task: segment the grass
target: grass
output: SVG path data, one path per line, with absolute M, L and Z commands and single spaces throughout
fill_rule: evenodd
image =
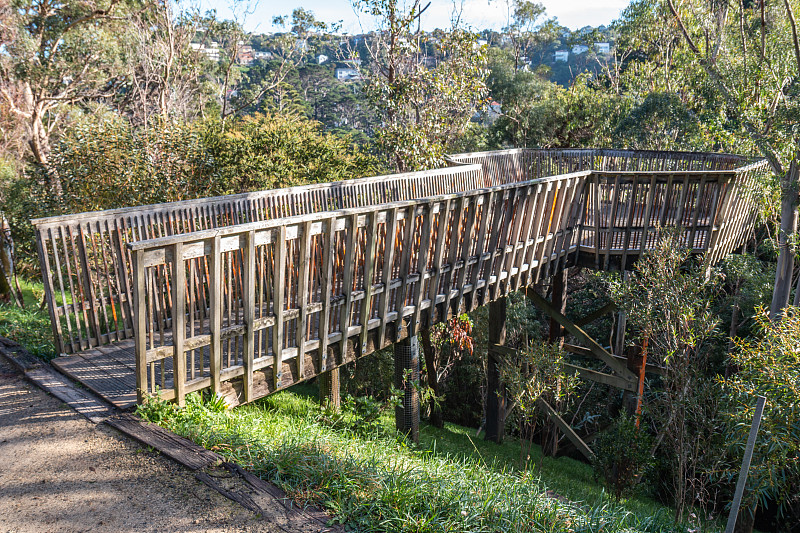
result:
M 46 308 L 42 309 L 41 305 L 43 294 L 43 288 L 41 283 L 33 283 L 20 279 L 20 285 L 23 295 L 25 307 L 21 308 L 12 303 L 6 304 L 0 304 L 0 335 L 18 342 L 32 354 L 45 360 L 49 360 L 55 357 L 56 353 L 49 315 Z
M 472 438 L 469 429 L 448 424 L 443 430 L 427 427 L 422 430 L 420 447 L 411 445 L 392 430 L 393 419 L 386 412 L 377 425 L 338 424 L 331 413 L 322 411 L 308 394 L 286 391 L 231 411 L 191 394 L 183 411 L 165 402 L 150 402 L 139 411 L 144 417 L 179 433 L 278 484 L 299 502 L 311 502 L 323 506 L 337 520 L 358 531 L 397 532 L 667 532 L 686 532 L 688 527 L 671 523 L 672 510 L 645 499 L 614 502 L 593 483 L 590 466 L 567 458 L 542 459 L 535 449 L 532 459 L 541 467 L 535 472 L 516 468 L 520 451 L 519 442 L 512 440 L 501 446 Z M 552 490 L 565 498 L 550 498 L 545 491 Z

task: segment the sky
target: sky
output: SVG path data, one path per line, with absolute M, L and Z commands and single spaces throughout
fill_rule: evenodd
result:
M 342 21 L 342 33 L 357 34 L 375 29 L 374 21 L 370 17 L 355 12 L 349 0 L 258 0 L 250 0 L 252 14 L 245 16 L 245 30 L 255 33 L 281 31 L 272 25 L 272 18 L 277 15 L 290 15 L 295 8 L 302 7 L 313 12 L 318 20 L 329 22 Z M 593 26 L 606 25 L 618 17 L 631 0 L 538 0 L 546 6 L 547 17 L 557 17 L 560 24 L 574 30 L 589 25 Z M 454 0 L 459 4 L 464 6 L 462 20 L 473 29 L 478 30 L 489 28 L 500 29 L 508 23 L 508 9 L 506 0 Z M 454 4 L 453 0 L 431 0 L 431 5 L 423 16 L 423 29 L 448 28 Z M 214 8 L 222 18 L 231 18 L 231 0 L 198 0 L 202 11 Z M 239 0 L 240 4 L 249 0 Z

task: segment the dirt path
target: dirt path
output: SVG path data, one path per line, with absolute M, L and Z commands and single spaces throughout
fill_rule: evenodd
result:
M 106 425 L 93 424 L 25 380 L 5 358 L 0 355 L 0 532 L 49 532 L 234 531 L 270 532 L 275 530 L 248 511 L 196 480 L 188 470 L 159 455 L 146 450 Z

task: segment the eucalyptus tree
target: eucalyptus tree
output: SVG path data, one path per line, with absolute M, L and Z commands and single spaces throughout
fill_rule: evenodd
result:
M 483 106 L 486 95 L 486 46 L 478 44 L 477 36 L 456 26 L 447 31 L 428 33 L 422 32 L 420 18 L 427 6 L 419 0 L 404 3 L 397 0 L 353 0 L 354 7 L 378 20 L 379 31 L 371 35 L 368 45 L 369 64 L 361 69 L 365 94 L 378 113 L 381 123 L 376 132 L 376 143 L 398 172 L 431 167 L 440 163 L 449 146 L 465 131 L 477 109 Z M 425 50 L 433 50 L 431 56 Z
M 65 118 L 70 105 L 99 100 L 112 101 L 117 98 L 124 83 L 124 56 L 121 43 L 126 39 L 126 20 L 132 6 L 127 0 L 12 0 L 10 8 L 2 11 L 3 40 L 0 44 L 0 96 L 11 111 L 24 123 L 30 154 L 35 162 L 44 165 L 48 163 L 51 136 Z M 57 177 L 50 174 L 51 189 L 54 194 L 61 195 L 61 185 Z
M 660 0 L 658 6 L 669 13 L 668 25 L 682 44 L 674 53 L 683 79 L 715 94 L 728 119 L 727 124 L 769 162 L 781 191 L 778 257 L 770 315 L 773 320 L 781 316 L 791 293 L 798 219 L 798 188 L 800 181 L 800 43 L 795 15 L 799 7 L 797 0 L 775 0 L 720 2 L 713 0 Z

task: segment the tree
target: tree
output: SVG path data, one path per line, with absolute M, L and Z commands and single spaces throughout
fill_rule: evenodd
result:
M 650 392 L 650 400 L 645 411 L 653 418 L 657 436 L 651 454 L 661 448 L 672 473 L 668 486 L 676 504 L 676 521 L 681 521 L 688 506 L 705 505 L 712 499 L 708 492 L 714 483 L 708 473 L 718 459 L 712 451 L 718 448 L 722 434 L 719 416 L 719 391 L 715 384 L 709 363 L 710 344 L 716 332 L 718 320 L 711 307 L 717 279 L 698 266 L 690 264 L 689 253 L 678 234 L 665 233 L 660 236 L 655 249 L 641 258 L 627 281 L 616 278 L 609 284 L 610 291 L 619 308 L 625 310 L 628 329 L 636 343 L 632 348 L 644 351 L 648 361 L 664 366 L 663 390 Z
M 177 12 L 172 0 L 148 0 L 141 9 L 133 13 L 130 18 L 132 36 L 128 43 L 128 65 L 127 74 L 130 96 L 125 104 L 126 111 L 130 112 L 132 122 L 147 127 L 151 116 L 159 116 L 163 120 L 176 119 L 185 121 L 195 117 L 202 109 L 203 105 L 199 100 L 202 94 L 201 65 L 200 53 L 189 46 L 200 28 L 200 16 L 194 11 Z
M 798 187 L 800 183 L 800 107 L 800 45 L 795 15 L 797 7 L 793 0 L 762 0 L 758 2 L 743 0 L 733 3 L 702 0 L 661 0 L 671 15 L 669 23 L 684 45 L 676 53 L 684 76 L 706 89 L 716 92 L 727 115 L 735 118 L 737 133 L 745 137 L 769 163 L 779 182 L 781 190 L 780 223 L 777 240 L 779 252 L 770 315 L 773 320 L 781 316 L 791 294 L 795 252 L 794 243 L 797 230 Z
M 439 32 L 435 35 L 423 33 L 420 29 L 420 18 L 425 9 L 419 0 L 404 4 L 396 0 L 354 0 L 354 5 L 365 13 L 377 18 L 380 29 L 369 44 L 370 67 L 361 70 L 366 80 L 364 91 L 382 120 L 376 135 L 376 142 L 396 170 L 400 172 L 431 167 L 441 162 L 449 144 L 465 130 L 477 108 L 481 107 L 487 94 L 485 82 L 486 48 L 477 44 L 477 36 L 456 27 L 446 32 Z M 425 49 L 433 50 L 434 55 L 425 55 Z
M 124 80 L 123 58 L 120 43 L 126 39 L 126 11 L 128 7 L 123 0 L 12 0 L 11 9 L 4 13 L 4 40 L 0 45 L 0 95 L 13 113 L 24 122 L 31 156 L 36 163 L 47 165 L 50 153 L 51 135 L 63 120 L 70 105 L 99 100 L 111 100 L 117 97 Z M 50 175 L 51 192 L 61 194 L 61 185 L 56 175 Z

